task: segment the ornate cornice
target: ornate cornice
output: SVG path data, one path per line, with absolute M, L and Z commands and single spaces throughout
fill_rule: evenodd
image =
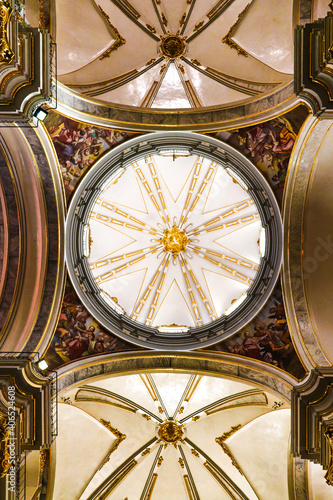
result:
M 21 15 L 15 11 L 15 15 L 11 15 L 13 2 L 0 1 L 0 121 L 10 122 L 14 119 L 18 121 L 29 121 L 32 117 L 33 111 L 37 106 L 50 99 L 51 91 L 51 40 L 48 32 L 50 15 L 49 11 L 50 7 L 49 1 L 39 0 L 40 14 L 40 24 L 39 28 L 27 25 Z
M 309 103 L 314 114 L 318 116 L 323 114 L 329 117 L 333 116 L 333 16 L 333 12 L 329 12 L 325 18 L 297 27 L 295 35 L 295 93 Z M 333 9 L 332 1 L 329 6 Z
M 292 392 L 292 453 L 296 456 L 310 460 L 316 463 L 320 463 L 327 472 L 326 479 L 328 484 L 333 485 L 333 443 L 332 439 L 333 433 L 333 367 L 314 369 L 304 383 L 294 388 Z

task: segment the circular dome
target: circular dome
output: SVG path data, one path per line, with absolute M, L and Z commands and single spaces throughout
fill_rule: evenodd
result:
M 74 195 L 68 212 L 66 251 L 69 274 L 80 298 L 92 315 L 105 327 L 124 339 L 146 347 L 164 349 L 190 349 L 210 345 L 228 337 L 247 324 L 266 302 L 278 276 L 281 262 L 282 226 L 278 206 L 268 184 L 257 169 L 246 158 L 229 146 L 214 139 L 191 133 L 159 133 L 132 140 L 117 148 L 97 162 L 84 178 Z

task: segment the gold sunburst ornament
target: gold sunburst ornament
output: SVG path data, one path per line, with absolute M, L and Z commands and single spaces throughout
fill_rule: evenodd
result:
M 184 433 L 183 429 L 184 425 L 177 424 L 177 421 L 165 421 L 164 423 L 159 425 L 159 428 L 157 433 L 160 439 L 160 441 L 164 442 L 164 447 L 166 447 L 170 444 L 172 444 L 176 447 L 178 443 L 183 443 L 183 439 Z
M 164 246 L 165 251 L 171 253 L 174 258 L 181 252 L 185 250 L 187 245 L 188 241 L 185 231 L 181 230 L 177 227 L 176 223 L 174 223 L 174 226 L 170 229 L 165 230 L 162 238 L 161 239 L 162 243 Z
M 161 37 L 161 46 L 160 44 L 161 51 L 164 56 L 169 59 L 176 59 L 185 53 L 186 45 L 185 41 L 187 37 L 180 37 L 178 32 L 175 34 L 168 33 L 165 37 Z

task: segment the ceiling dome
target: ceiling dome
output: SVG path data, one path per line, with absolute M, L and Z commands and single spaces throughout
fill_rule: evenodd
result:
M 293 3 L 288 0 L 277 2 L 238 0 L 154 0 L 150 2 L 139 0 L 90 1 L 85 3 L 84 9 L 76 2 L 56 1 L 58 15 L 66 11 L 66 16 L 57 15 L 58 67 L 58 77 L 61 83 L 87 97 L 121 105 L 158 109 L 185 108 L 203 108 L 213 106 L 228 106 L 232 103 L 252 101 L 283 88 L 293 79 Z M 258 40 L 258 19 L 260 26 L 262 42 Z M 260 22 L 264 18 L 270 18 L 270 23 Z
M 281 259 L 281 220 L 275 199 L 267 183 L 257 169 L 239 153 L 219 141 L 189 133 L 159 133 L 129 141 L 101 159 L 87 174 L 76 191 L 70 206 L 67 222 L 67 262 L 70 275 L 77 292 L 87 308 L 100 323 L 123 338 L 142 346 L 166 349 L 184 349 L 207 346 L 228 337 L 247 324 L 263 305 L 268 298 L 278 276 Z
M 227 500 L 231 498 L 246 500 L 270 499 L 277 500 L 288 498 L 288 464 L 290 429 L 290 411 L 288 402 L 273 393 L 250 382 L 184 373 L 164 373 L 156 372 L 100 378 L 77 384 L 61 393 L 59 407 L 59 432 L 53 461 L 56 463 L 53 496 L 59 500 L 78 497 L 82 500 L 102 498 L 116 500 L 183 500 L 192 499 Z

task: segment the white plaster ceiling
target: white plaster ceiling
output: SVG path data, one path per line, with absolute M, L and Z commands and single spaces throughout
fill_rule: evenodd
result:
M 56 0 L 57 16 L 58 74 L 61 82 L 78 91 L 105 101 L 134 106 L 158 108 L 185 108 L 228 104 L 255 98 L 263 93 L 271 93 L 276 88 L 291 80 L 293 72 L 293 1 L 270 2 L 263 0 L 235 0 L 227 2 L 200 0 L 155 0 L 148 2 L 144 0 L 127 0 L 123 3 L 117 0 L 87 0 L 83 7 L 76 2 Z M 160 49 L 161 37 L 168 33 L 175 34 L 180 31 L 180 37 L 186 37 L 186 49 L 184 55 L 174 58 L 170 67 L 167 56 L 154 67 L 152 61 L 163 56 Z M 110 52 L 108 57 L 103 57 L 104 52 L 117 45 L 117 33 L 125 42 Z M 129 80 L 123 77 L 126 73 L 135 71 L 137 77 Z M 222 42 L 229 32 L 230 44 Z M 261 31 L 258 39 L 258 24 Z
M 92 382 L 80 384 L 62 393 L 59 398 L 59 434 L 56 444 L 56 461 L 54 499 L 75 498 L 79 500 L 100 498 L 99 487 L 104 484 L 103 498 L 115 500 L 148 500 L 188 500 L 186 489 L 186 481 L 190 490 L 197 491 L 201 500 L 219 500 L 231 498 L 254 500 L 266 500 L 287 498 L 287 472 L 290 425 L 290 411 L 287 403 L 255 385 L 227 379 L 187 374 L 162 373 L 99 378 Z M 183 442 L 178 441 L 175 446 L 171 443 L 164 446 L 164 441 L 158 442 L 158 430 L 165 419 L 183 425 Z M 215 439 L 229 432 L 223 443 L 226 447 L 227 454 Z M 124 478 L 120 481 L 115 479 L 115 470 Z M 119 443 L 114 446 L 119 436 L 124 436 Z M 277 401 L 281 406 L 275 410 Z
M 104 188 L 92 206 L 89 222 L 89 233 L 90 245 L 88 263 L 96 284 L 127 316 L 136 321 L 154 327 L 178 326 L 183 327 L 197 327 L 217 319 L 227 312 L 231 305 L 247 293 L 259 268 L 260 257 L 258 241 L 260 237 L 261 223 L 257 208 L 247 190 L 232 177 L 226 169 L 210 160 L 191 155 L 175 158 L 166 154 L 138 160 L 109 181 L 105 179 Z M 175 230 L 187 238 L 187 245 L 176 254 L 162 241 L 166 234 Z
M 329 8 L 329 2 L 326 0 L 314 0 L 313 5 L 313 20 L 326 17 L 326 16 L 330 9 Z
M 327 500 L 333 497 L 332 486 L 328 485 L 325 479 L 325 475 L 327 471 L 324 471 L 321 465 L 308 461 L 307 465 L 308 469 L 309 493 L 309 500 Z

